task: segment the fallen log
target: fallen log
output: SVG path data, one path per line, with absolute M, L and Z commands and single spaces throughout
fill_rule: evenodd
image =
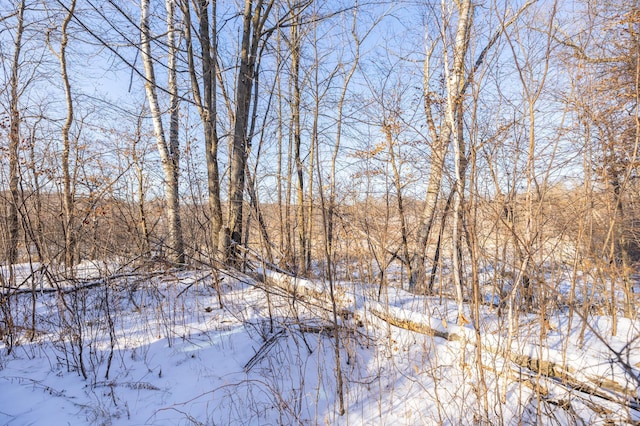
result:
M 640 411 L 640 402 L 637 389 L 632 383 L 623 384 L 603 375 L 586 374 L 577 368 L 565 363 L 542 359 L 531 354 L 537 350 L 531 344 L 520 347 L 512 346 L 510 352 L 503 347 L 497 339 L 486 336 L 480 342 L 483 350 L 502 357 L 521 369 L 528 371 L 530 375 L 543 377 L 560 385 L 582 393 L 625 405 L 636 411 Z M 474 329 L 447 323 L 441 319 L 396 307 L 373 302 L 364 302 L 362 308 L 383 321 L 393 326 L 422 334 L 441 338 L 450 341 L 476 345 L 476 335 Z M 272 271 L 261 271 L 261 277 L 265 282 L 278 287 L 295 297 L 315 299 L 321 303 L 331 303 L 328 293 L 321 283 Z M 361 317 L 354 311 L 358 308 L 353 297 L 349 297 L 343 290 L 339 290 L 340 296 L 336 299 L 344 317 L 348 316 Z
M 637 394 L 637 389 L 632 386 L 621 384 L 609 378 L 587 375 L 582 375 L 588 382 L 581 380 L 577 377 L 578 369 L 569 365 L 542 359 L 523 353 L 513 346 L 509 352 L 504 348 L 490 342 L 491 338 L 481 342 L 483 350 L 502 357 L 520 368 L 553 381 L 555 383 L 582 393 L 625 405 L 634 410 L 640 411 L 640 401 Z M 383 307 L 377 303 L 367 305 L 369 312 L 378 318 L 394 326 L 418 333 L 442 338 L 447 340 L 476 345 L 475 333 L 470 329 L 451 324 L 447 324 L 432 317 L 407 311 L 396 307 Z M 418 320 L 410 318 L 416 316 Z
M 324 286 L 322 282 L 314 281 L 308 279 L 287 275 L 279 272 L 259 270 L 257 278 L 267 284 L 273 285 L 285 291 L 296 299 L 300 300 L 313 301 L 330 307 L 332 305 L 329 289 Z M 343 318 L 352 317 L 354 313 L 353 308 L 355 302 L 353 298 L 347 295 L 343 289 L 336 288 L 336 304 L 338 308 L 337 314 Z

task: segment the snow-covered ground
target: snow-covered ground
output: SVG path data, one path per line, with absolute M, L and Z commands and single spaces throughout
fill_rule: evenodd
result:
M 616 337 L 611 335 L 612 318 L 591 313 L 586 319 L 561 307 L 547 315 L 520 313 L 513 328 L 508 328 L 506 315 L 494 306 L 482 305 L 479 319 L 469 310 L 470 324 L 458 327 L 455 303 L 445 298 L 418 296 L 389 287 L 377 301 L 378 289 L 357 283 L 340 283 L 337 293 L 340 370 L 343 380 L 345 415 L 339 413 L 334 325 L 327 283 L 290 279 L 276 273 L 262 272 L 269 278 L 265 284 L 235 273 L 204 271 L 111 271 L 112 280 L 99 280 L 112 265 L 84 267 L 79 291 L 54 292 L 44 283 L 34 298 L 28 291 L 10 299 L 17 339 L 0 347 L 0 425 L 80 425 L 84 424 L 127 425 L 246 425 L 339 424 L 349 425 L 512 424 L 617 424 L 640 421 L 638 386 L 640 382 L 640 321 L 618 318 Z M 426 334 L 425 329 L 436 330 L 450 339 Z M 23 267 L 21 275 L 31 279 L 30 268 Z

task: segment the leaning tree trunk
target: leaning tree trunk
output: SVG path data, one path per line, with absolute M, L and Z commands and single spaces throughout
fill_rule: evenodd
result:
M 405 259 L 410 265 L 409 289 L 413 290 L 420 286 L 424 285 L 426 274 L 426 251 L 429 237 L 434 221 L 436 209 L 438 203 L 446 156 L 448 151 L 451 134 L 451 129 L 446 126 L 438 133 L 432 110 L 438 101 L 430 89 L 430 76 L 431 70 L 430 63 L 434 48 L 432 45 L 428 50 L 424 63 L 423 89 L 424 93 L 424 108 L 431 144 L 431 161 L 425 200 L 423 209 L 421 213 L 418 226 L 416 247 L 410 259 Z

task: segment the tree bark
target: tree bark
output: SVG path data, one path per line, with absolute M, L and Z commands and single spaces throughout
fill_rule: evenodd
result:
M 24 30 L 24 20 L 25 2 L 24 0 L 19 3 L 17 14 L 17 25 L 14 46 L 14 52 L 11 67 L 10 90 L 10 117 L 9 140 L 9 187 L 10 197 L 8 217 L 8 241 L 6 255 L 6 259 L 9 266 L 9 286 L 14 286 L 15 280 L 13 265 L 18 261 L 19 220 L 18 215 L 18 207 L 20 198 L 19 185 L 19 157 L 20 129 L 21 118 L 19 108 L 19 75 L 18 71 L 20 64 L 20 57 L 22 46 L 22 38 Z
M 175 79 L 175 56 L 176 52 L 173 23 L 173 0 L 167 0 L 167 22 L 169 50 L 169 57 L 174 56 L 169 61 L 169 85 L 170 101 L 172 109 L 172 123 L 170 128 L 174 133 L 170 137 L 171 147 L 166 141 L 156 89 L 156 83 L 150 42 L 151 38 L 149 26 L 149 0 L 141 0 L 141 48 L 145 74 L 145 89 L 153 122 L 157 148 L 161 159 L 165 182 L 165 195 L 167 206 L 167 218 L 169 225 L 168 243 L 169 247 L 169 259 L 178 264 L 183 264 L 185 260 L 180 216 L 178 182 L 179 162 L 177 140 L 177 128 L 175 122 L 174 109 L 177 109 L 177 90 Z
M 169 205 L 168 216 L 170 222 L 169 233 L 169 240 L 172 252 L 171 260 L 178 264 L 183 264 L 185 260 L 183 237 L 180 212 L 179 177 L 180 150 L 179 145 L 179 98 L 177 84 L 176 58 L 177 54 L 175 22 L 175 0 L 166 0 L 166 6 L 167 42 L 169 51 L 168 58 L 168 82 L 170 117 L 169 140 L 169 171 L 170 175 L 167 201 Z
M 236 247 L 242 245 L 243 239 L 243 197 L 245 186 L 245 170 L 248 152 L 249 140 L 248 128 L 251 98 L 255 73 L 258 45 L 262 35 L 262 29 L 271 9 L 273 1 L 269 2 L 263 12 L 263 0 L 258 0 L 254 6 L 253 0 L 246 0 L 243 15 L 243 28 L 239 66 L 236 85 L 236 97 L 230 171 L 229 208 L 229 215 L 230 245 L 227 249 L 229 260 L 237 264 L 240 260 L 239 252 Z
M 409 288 L 413 290 L 424 284 L 426 273 L 426 251 L 429 237 L 433 224 L 438 203 L 444 168 L 444 162 L 448 151 L 451 134 L 451 129 L 446 126 L 439 133 L 433 116 L 432 109 L 437 100 L 430 89 L 431 58 L 435 47 L 431 46 L 428 50 L 424 61 L 423 74 L 424 108 L 431 145 L 431 160 L 424 206 L 419 221 L 416 248 L 410 260 L 412 274 L 409 278 Z
M 294 20 L 290 29 L 291 78 L 292 93 L 291 106 L 291 128 L 294 152 L 294 158 L 297 178 L 296 197 L 296 218 L 299 250 L 297 262 L 299 272 L 305 275 L 307 270 L 307 241 L 308 237 L 307 232 L 307 223 L 305 218 L 304 165 L 301 156 L 301 120 L 300 99 L 301 95 L 299 69 L 300 67 L 300 59 L 301 39 L 299 31 L 299 16 L 294 12 Z
M 75 9 L 76 1 L 72 0 L 69 11 L 62 25 L 62 36 L 58 58 L 60 63 L 61 75 L 63 81 L 67 112 L 65 122 L 62 128 L 63 150 L 62 154 L 63 190 L 63 200 L 65 243 L 65 255 L 64 262 L 67 269 L 71 272 L 74 265 L 75 245 L 76 245 L 74 215 L 74 192 L 69 161 L 71 151 L 70 130 L 73 123 L 74 117 L 73 101 L 67 68 L 66 53 L 66 49 L 68 42 L 68 36 L 67 29 Z
M 253 77 L 253 60 L 250 52 L 251 44 L 252 12 L 253 4 L 252 0 L 245 0 L 245 8 L 243 16 L 243 29 L 240 58 L 240 64 L 236 86 L 236 106 L 231 158 L 229 202 L 230 207 L 229 224 L 231 235 L 231 246 L 229 250 L 229 256 L 235 260 L 238 254 L 233 245 L 242 245 L 243 205 L 243 197 L 245 182 L 245 172 L 248 119 Z M 257 10 L 261 7 L 262 0 L 258 0 Z
M 218 152 L 219 140 L 217 130 L 217 97 L 215 87 L 217 46 L 216 1 L 201 0 L 196 3 L 198 10 L 198 36 L 200 45 L 202 77 L 202 96 L 200 92 L 200 85 L 197 78 L 192 43 L 189 1 L 183 1 L 183 14 L 185 18 L 185 35 L 187 46 L 189 72 L 191 77 L 192 90 L 204 129 L 205 152 L 207 168 L 208 188 L 208 202 L 211 215 L 211 231 L 210 242 L 214 257 L 218 257 L 223 249 L 221 235 L 223 225 L 222 210 L 220 195 L 220 180 L 218 160 Z M 211 6 L 211 19 L 209 15 L 209 2 Z
M 463 112 L 461 87 L 464 82 L 464 64 L 469 44 L 469 36 L 473 10 L 471 0 L 466 0 L 459 3 L 459 10 L 458 23 L 453 51 L 453 68 L 449 71 L 447 50 L 444 56 L 447 87 L 446 118 L 446 126 L 450 129 L 453 138 L 455 183 L 454 192 L 452 242 L 454 283 L 456 290 L 456 298 L 458 306 L 458 323 L 463 326 L 467 321 L 463 313 L 464 287 L 462 279 L 462 268 L 461 264 L 462 256 L 460 225 L 464 195 L 466 162 L 464 138 L 462 132 L 462 122 Z

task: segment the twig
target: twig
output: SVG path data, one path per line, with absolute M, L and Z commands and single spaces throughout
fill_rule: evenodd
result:
M 180 297 L 180 296 L 195 284 L 196 284 L 203 281 L 212 275 L 212 273 L 208 273 L 194 281 L 188 285 L 176 295 L 176 298 Z M 221 281 L 224 278 L 220 278 Z

